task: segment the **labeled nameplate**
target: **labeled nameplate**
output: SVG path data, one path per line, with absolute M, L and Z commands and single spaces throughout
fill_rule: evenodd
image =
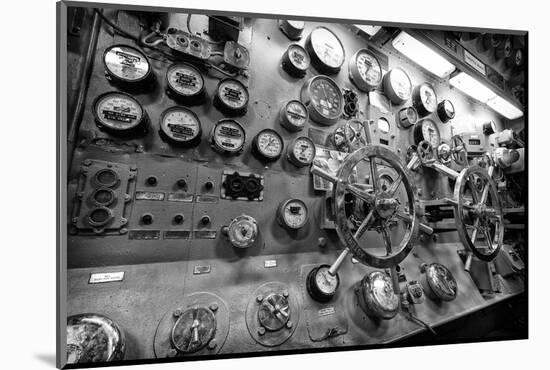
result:
M 332 305 L 331 307 L 327 307 L 319 310 L 318 312 L 318 316 L 326 316 L 335 314 L 335 309 Z
M 211 271 L 211 266 L 209 265 L 196 265 L 193 270 L 193 274 L 196 275 L 209 274 Z
M 264 268 L 272 268 L 277 267 L 277 260 L 273 259 L 274 260 L 265 260 L 264 263 Z
M 485 64 L 478 59 L 472 54 L 466 50 L 464 50 L 464 61 L 476 70 L 485 76 L 486 74 L 486 68 Z
M 199 231 L 194 231 L 194 239 L 216 239 L 217 233 L 215 230 L 197 230 Z
M 195 198 L 195 202 L 198 203 L 218 203 L 219 198 L 217 196 L 207 195 L 197 195 Z
M 182 193 L 168 193 L 167 201 L 178 202 L 184 202 L 189 203 L 193 202 L 193 196 L 192 194 Z
M 132 240 L 156 240 L 160 239 L 160 230 L 130 230 L 129 233 L 129 239 Z
M 163 233 L 163 239 L 190 239 L 191 233 L 189 230 L 165 230 Z
M 103 273 L 94 273 L 90 274 L 90 277 L 88 283 L 91 284 L 97 284 L 102 283 L 113 282 L 122 281 L 124 277 L 125 272 L 107 272 Z
M 138 200 L 162 201 L 163 201 L 165 197 L 165 193 L 161 192 L 156 192 L 140 191 L 136 191 L 135 195 L 135 199 Z

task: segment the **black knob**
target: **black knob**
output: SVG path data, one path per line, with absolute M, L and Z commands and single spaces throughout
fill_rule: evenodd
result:
M 213 187 L 214 186 L 212 182 L 211 181 L 207 181 L 205 184 L 205 188 L 208 190 L 211 190 Z
M 157 184 L 157 178 L 155 176 L 151 176 L 149 177 L 148 177 L 146 181 L 148 185 L 152 186 L 156 186 Z
M 144 214 L 141 219 L 142 219 L 143 224 L 148 225 L 150 225 L 153 221 L 153 216 L 150 214 Z
M 183 188 L 185 188 L 187 184 L 185 179 L 181 178 L 183 179 L 179 179 L 177 182 L 178 187 Z
M 176 224 L 180 224 L 183 223 L 184 219 L 184 216 L 182 214 L 178 214 L 174 216 L 174 221 Z
M 211 221 L 209 216 L 206 215 L 201 218 L 201 223 L 204 225 L 208 225 Z

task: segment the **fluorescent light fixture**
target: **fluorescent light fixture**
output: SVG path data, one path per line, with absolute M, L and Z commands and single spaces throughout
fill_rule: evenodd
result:
M 370 37 L 374 36 L 381 28 L 381 26 L 363 25 L 356 25 L 358 24 L 354 25 L 359 29 L 364 32 Z
M 456 68 L 455 66 L 442 56 L 431 48 L 410 35 L 404 31 L 401 31 L 398 36 L 393 39 L 392 44 L 394 48 L 416 63 L 430 72 L 441 78 L 444 78 L 450 75 Z
M 487 103 L 490 99 L 494 99 L 497 95 L 491 90 L 482 83 L 471 76 L 464 72 L 460 72 L 460 73 L 453 77 L 449 80 L 450 84 L 473 98 L 483 103 Z
M 512 120 L 523 116 L 523 112 L 515 106 L 506 100 L 499 96 L 496 97 L 488 101 L 487 104 L 491 108 L 505 117 L 510 120 Z

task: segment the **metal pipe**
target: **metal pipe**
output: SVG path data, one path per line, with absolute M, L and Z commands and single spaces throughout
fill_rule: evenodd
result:
M 80 80 L 78 95 L 73 116 L 70 124 L 68 128 L 67 143 L 67 154 L 68 152 L 67 165 L 70 169 L 76 145 L 76 142 L 82 119 L 87 92 L 91 75 L 101 22 L 100 12 L 102 16 L 103 9 L 99 10 L 94 10 L 94 15 L 92 25 L 92 30 L 83 68 Z
M 332 264 L 328 272 L 332 276 L 336 275 L 339 268 L 343 262 L 350 251 L 349 248 L 345 248 L 338 257 L 336 261 Z

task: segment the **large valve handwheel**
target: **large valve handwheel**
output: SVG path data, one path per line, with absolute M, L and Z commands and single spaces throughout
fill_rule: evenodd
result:
M 416 188 L 410 179 L 411 175 L 398 156 L 385 147 L 374 145 L 369 145 L 355 151 L 348 156 L 341 166 L 336 176 L 332 176 L 315 167 L 312 168 L 312 173 L 322 176 L 333 183 L 333 207 L 335 211 L 337 232 L 341 240 L 357 260 L 364 264 L 379 268 L 387 268 L 397 265 L 406 258 L 413 248 L 419 227 L 419 222 L 416 217 L 415 197 Z M 362 248 L 359 241 L 361 237 L 369 229 L 377 229 L 382 235 L 386 250 L 386 256 L 375 255 Z M 364 203 L 368 212 L 357 228 L 357 223 L 350 222 L 346 210 L 346 197 L 351 194 Z M 369 161 L 371 184 L 370 189 L 359 184 L 349 182 L 356 167 L 362 161 Z M 401 240 L 398 247 L 393 248 L 389 230 L 389 224 L 397 219 L 403 220 L 406 226 Z M 389 187 L 381 185 L 377 161 L 395 170 L 397 177 Z M 402 183 L 408 200 L 402 205 L 396 194 Z
M 454 213 L 460 240 L 478 258 L 483 261 L 492 261 L 498 254 L 502 246 L 504 233 L 503 220 L 503 213 L 496 185 L 492 178 L 493 166 L 486 170 L 478 166 L 471 166 L 461 171 L 457 179 L 454 190 L 455 208 Z M 468 195 L 471 195 L 471 199 L 467 199 Z
M 466 146 L 461 136 L 459 135 L 454 135 L 451 139 L 451 157 L 456 164 L 460 166 L 468 166 L 467 153 Z

